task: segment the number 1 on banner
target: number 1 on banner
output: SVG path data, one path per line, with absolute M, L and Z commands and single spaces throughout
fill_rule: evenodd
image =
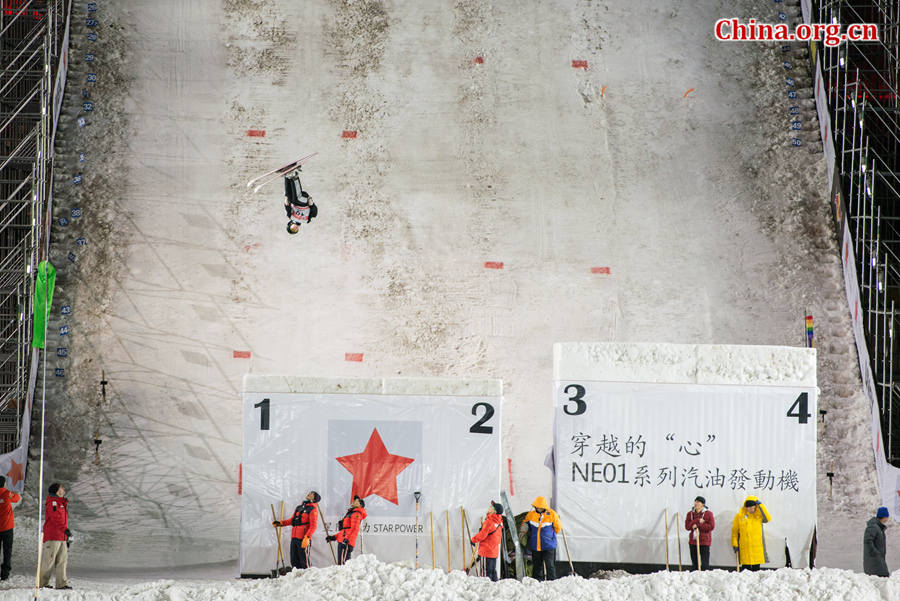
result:
M 808 423 L 808 418 L 812 416 L 808 412 L 808 393 L 802 392 L 797 398 L 788 410 L 786 416 L 789 417 L 796 417 L 799 423 L 804 424 Z
M 270 399 L 265 397 L 261 402 L 254 404 L 254 408 L 260 408 L 260 430 L 270 430 Z

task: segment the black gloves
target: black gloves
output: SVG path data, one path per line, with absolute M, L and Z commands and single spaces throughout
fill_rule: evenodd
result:
M 64 533 L 67 538 L 71 538 L 72 535 L 70 530 L 68 528 L 64 530 Z
M 336 540 L 336 536 L 332 535 L 330 535 L 325 537 L 326 542 L 333 542 Z

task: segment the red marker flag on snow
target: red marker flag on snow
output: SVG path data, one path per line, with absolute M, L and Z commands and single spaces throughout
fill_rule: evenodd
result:
M 336 457 L 337 461 L 353 475 L 352 496 L 357 496 L 364 498 L 373 494 L 381 497 L 398 506 L 397 477 L 415 459 L 391 454 L 386 448 L 376 427 L 372 432 L 364 450 L 360 453 Z

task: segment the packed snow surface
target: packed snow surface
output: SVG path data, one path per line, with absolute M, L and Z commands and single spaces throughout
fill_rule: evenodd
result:
M 190 581 L 160 580 L 136 584 L 116 584 L 74 579 L 72 591 L 55 591 L 44 597 L 65 600 L 123 601 L 131 599 L 143 601 L 187 600 L 196 601 L 307 601 L 346 599 L 355 601 L 425 599 L 433 601 L 508 599 L 519 601 L 608 601 L 645 600 L 786 601 L 799 599 L 871 601 L 900 599 L 900 575 L 885 579 L 837 569 L 800 570 L 787 568 L 771 571 L 734 573 L 720 570 L 705 572 L 667 572 L 605 579 L 566 577 L 550 582 L 504 580 L 494 583 L 485 578 L 468 576 L 457 570 L 448 574 L 441 570 L 417 569 L 381 563 L 373 555 L 363 555 L 340 567 L 316 568 L 293 572 L 279 579 L 233 581 Z M 29 582 L 27 578 L 18 576 L 8 581 L 16 588 L 0 590 L 0 600 L 21 599 Z

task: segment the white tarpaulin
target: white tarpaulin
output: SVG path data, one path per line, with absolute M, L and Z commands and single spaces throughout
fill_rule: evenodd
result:
M 431 527 L 433 515 L 436 566 L 447 567 L 447 510 L 450 510 L 450 553 L 454 570 L 462 567 L 462 524 L 460 507 L 465 507 L 473 529 L 491 500 L 497 500 L 500 481 L 501 394 L 499 381 L 482 381 L 494 384 L 488 394 L 441 395 L 441 380 L 419 388 L 427 392 L 398 394 L 310 392 L 309 385 L 301 392 L 292 392 L 277 384 L 285 378 L 248 376 L 243 396 L 243 442 L 240 571 L 244 575 L 267 574 L 274 568 L 275 540 L 270 504 L 285 500 L 285 519 L 289 519 L 295 506 L 313 489 L 323 497 L 318 507 L 332 534 L 355 492 L 365 499 L 367 515 L 356 550 L 375 554 L 383 561 L 415 561 L 417 539 L 420 565 L 431 565 Z M 311 565 L 322 567 L 333 563 L 321 520 L 312 539 Z M 286 527 L 283 541 L 287 565 L 290 528 Z M 417 537 L 415 491 L 421 491 Z
M 764 386 L 580 381 L 564 380 L 555 382 L 555 502 L 565 523 L 572 560 L 583 561 L 662 564 L 666 556 L 664 511 L 669 509 L 669 556 L 673 564 L 677 556 L 676 527 L 685 561 L 689 563 L 684 517 L 696 496 L 704 496 L 717 521 L 710 553 L 712 566 L 734 566 L 735 559 L 730 540 L 733 517 L 748 495 L 758 496 L 771 512 L 773 520 L 763 527 L 770 566 L 785 566 L 785 539 L 795 567 L 805 565 L 816 520 L 816 389 L 812 386 Z

